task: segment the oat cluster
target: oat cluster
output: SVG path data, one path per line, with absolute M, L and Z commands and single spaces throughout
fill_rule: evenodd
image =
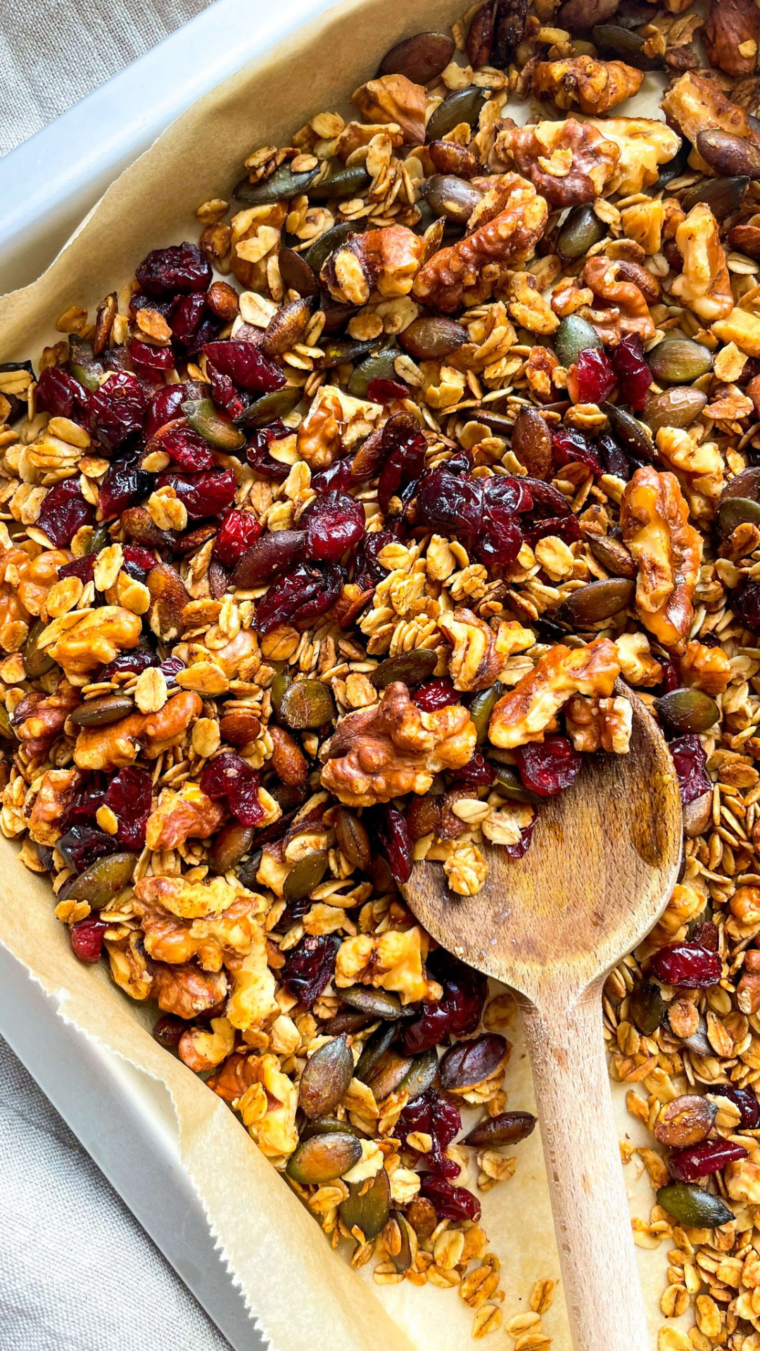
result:
M 659 719 L 670 743 L 684 807 L 684 869 L 661 922 L 607 981 L 604 1009 L 613 1077 L 629 1085 L 628 1110 L 651 1130 L 651 1145 L 623 1150 L 628 1166 L 646 1168 L 658 1196 L 651 1213 L 633 1222 L 637 1243 L 670 1251 L 659 1351 L 760 1351 L 760 818 L 760 87 L 756 73 L 760 12 L 752 0 L 713 0 L 706 16 L 685 1 L 485 0 L 446 33 L 421 33 L 395 46 L 352 98 L 354 117 L 320 111 L 283 146 L 253 147 L 236 188 L 198 207 L 199 239 L 153 250 L 91 316 L 76 302 L 58 319 L 60 342 L 0 370 L 0 824 L 30 870 L 52 875 L 56 911 L 81 962 L 107 960 L 113 980 L 131 998 L 158 1004 L 154 1035 L 223 1098 L 354 1266 L 371 1262 L 375 1280 L 452 1287 L 473 1311 L 475 1339 L 505 1328 L 518 1351 L 548 1347 L 552 1281 L 538 1281 L 526 1312 L 504 1311 L 499 1257 L 488 1249 L 479 1196 L 514 1174 L 512 1147 L 536 1125 L 505 1089 L 513 999 L 433 945 L 401 896 L 415 861 L 442 865 L 453 901 L 486 885 L 490 849 L 525 855 L 546 797 L 571 789 L 587 753 L 626 754 L 632 725 L 621 676 Z M 630 116 L 629 98 L 659 88 L 658 116 Z

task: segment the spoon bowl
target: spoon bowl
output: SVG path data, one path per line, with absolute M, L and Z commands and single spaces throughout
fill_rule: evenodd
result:
M 518 993 L 531 1061 L 569 1317 L 576 1351 L 648 1351 L 649 1344 L 607 1078 L 600 996 L 605 975 L 644 938 L 662 913 L 676 881 L 682 850 L 682 814 L 677 778 L 663 735 L 641 700 L 619 681 L 615 689 L 632 704 L 632 734 L 629 754 L 584 756 L 584 766 L 572 789 L 541 804 L 530 848 L 518 861 L 497 847 L 487 847 L 489 871 L 483 888 L 475 897 L 463 898 L 450 894 L 440 865 L 417 863 L 403 891 L 410 908 L 437 942 L 475 968 L 508 984 Z

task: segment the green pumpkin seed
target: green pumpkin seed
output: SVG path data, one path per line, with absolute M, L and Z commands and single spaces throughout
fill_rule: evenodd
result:
M 712 355 L 708 348 L 690 339 L 682 338 L 667 338 L 652 351 L 647 354 L 647 360 L 655 380 L 659 383 L 674 384 L 691 384 L 711 369 L 713 362 Z
M 412 1065 L 408 1072 L 403 1079 L 400 1086 L 402 1091 L 409 1093 L 409 1100 L 413 1101 L 427 1091 L 434 1083 L 438 1074 L 438 1059 L 435 1046 L 413 1058 Z
M 43 620 L 39 619 L 34 622 L 29 632 L 23 651 L 24 666 L 27 676 L 31 679 L 36 679 L 49 671 L 55 666 L 55 662 L 46 649 L 40 649 L 38 645 L 39 639 L 47 626 Z
M 441 359 L 452 354 L 468 340 L 467 330 L 453 320 L 440 316 L 426 316 L 414 320 L 399 336 L 400 345 L 418 360 Z
M 466 224 L 475 208 L 482 199 L 482 193 L 469 182 L 451 175 L 436 174 L 424 181 L 422 187 L 423 195 L 436 216 L 444 216 L 447 220 L 460 225 Z
M 627 452 L 637 457 L 651 461 L 655 460 L 655 450 L 650 431 L 633 415 L 613 404 L 605 401 L 600 406 L 607 417 L 612 431 Z
M 386 1052 L 398 1033 L 398 1029 L 393 1022 L 381 1024 L 365 1043 L 354 1073 L 356 1078 L 363 1082 L 367 1082 L 381 1058 Z
M 477 744 L 481 745 L 486 741 L 490 719 L 494 708 L 503 691 L 502 683 L 497 681 L 491 687 L 477 692 L 471 702 L 469 710 L 471 719 L 477 729 Z
M 320 850 L 307 854 L 297 862 L 285 879 L 283 885 L 283 893 L 286 900 L 290 903 L 304 899 L 321 881 L 327 869 L 329 861 L 326 851 Z
M 6 707 L 0 704 L 0 737 L 9 740 L 16 740 L 10 723 L 9 716 Z
M 212 872 L 218 875 L 226 873 L 235 867 L 249 850 L 253 839 L 254 831 L 252 827 L 247 827 L 235 822 L 231 822 L 223 827 L 215 837 L 209 852 L 209 866 Z
M 371 183 L 371 177 L 362 165 L 349 166 L 342 166 L 330 173 L 328 177 L 313 184 L 309 191 L 310 200 L 323 201 L 331 199 L 343 199 L 361 195 Z
M 93 345 L 89 340 L 80 338 L 75 335 L 69 335 L 69 353 L 68 370 L 89 392 L 96 392 L 100 386 L 100 381 L 105 369 L 101 361 L 94 356 Z
M 372 344 L 348 338 L 334 338 L 327 342 L 322 349 L 323 355 L 315 361 L 315 368 L 319 370 L 333 369 L 337 366 L 363 358 L 371 351 Z
M 701 690 L 689 688 L 681 688 L 672 691 L 654 700 L 654 707 L 662 721 L 675 730 L 682 732 L 702 733 L 706 731 L 718 721 L 719 711 L 715 700 Z
M 67 899 L 87 902 L 93 910 L 99 910 L 106 906 L 131 880 L 137 863 L 137 855 L 132 853 L 118 853 L 97 860 L 78 876 L 67 893 Z
M 536 1118 L 533 1114 L 521 1111 L 503 1112 L 494 1117 L 483 1120 L 465 1136 L 461 1143 L 475 1147 L 496 1148 L 518 1142 L 528 1137 L 535 1128 Z
M 353 372 L 348 383 L 348 393 L 357 398 L 366 399 L 368 387 L 371 381 L 379 379 L 396 380 L 394 362 L 401 352 L 393 346 L 375 355 L 367 357 Z
M 706 405 L 707 397 L 702 391 L 689 388 L 674 387 L 658 394 L 649 396 L 643 416 L 653 433 L 664 427 L 670 427 L 684 429 L 690 427 Z
M 94 532 L 90 540 L 89 546 L 86 551 L 87 555 L 97 554 L 111 543 L 111 538 L 107 526 L 101 524 Z
M 282 722 L 282 702 L 286 692 L 293 682 L 293 678 L 287 667 L 284 670 L 277 672 L 272 682 L 271 689 L 271 697 L 273 710 L 278 721 Z
M 429 649 L 418 649 L 386 659 L 370 674 L 370 678 L 376 689 L 383 690 L 391 683 L 399 681 L 409 686 L 417 685 L 432 676 L 437 664 L 437 653 Z
M 617 614 L 632 602 L 635 590 L 635 582 L 629 578 L 617 577 L 593 581 L 579 588 L 568 596 L 562 607 L 562 611 L 567 614 L 573 624 L 583 627 L 605 621 Z
M 335 1134 L 349 1134 L 361 1138 L 360 1133 L 348 1120 L 342 1121 L 337 1118 L 327 1115 L 317 1119 L 307 1121 L 300 1133 L 300 1140 L 304 1141 L 320 1135 Z
M 286 386 L 281 389 L 264 395 L 252 403 L 236 421 L 238 426 L 253 428 L 263 427 L 278 418 L 283 418 L 293 411 L 302 398 L 303 390 L 293 386 Z
M 319 294 L 319 284 L 318 279 L 312 269 L 303 257 L 290 248 L 282 247 L 279 252 L 278 258 L 281 278 L 285 290 L 293 290 L 303 297 L 315 296 Z
M 607 59 L 618 59 L 635 68 L 644 71 L 659 69 L 663 66 L 663 56 L 650 56 L 645 51 L 645 39 L 632 31 L 614 24 L 596 25 L 592 31 L 593 42 L 600 54 Z
M 745 195 L 750 179 L 745 176 L 738 177 L 705 179 L 688 189 L 681 200 L 682 208 L 688 213 L 694 205 L 701 202 L 707 204 L 717 220 L 721 222 L 739 208 Z
M 129 696 L 115 694 L 108 694 L 83 702 L 71 714 L 71 721 L 77 726 L 83 727 L 102 726 L 117 722 L 135 711 L 135 705 Z
M 508 800 L 526 803 L 537 804 L 542 801 L 541 796 L 524 785 L 517 770 L 509 765 L 491 762 L 496 776 L 493 787 L 500 795 Z
M 318 680 L 306 679 L 293 682 L 284 691 L 280 700 L 279 715 L 281 719 L 288 727 L 298 730 L 317 728 L 331 721 L 337 712 L 330 687 Z
M 411 1267 L 417 1258 L 418 1250 L 418 1238 L 416 1233 L 405 1216 L 399 1211 L 392 1211 L 390 1217 L 397 1226 L 401 1240 L 398 1250 L 394 1247 L 394 1251 L 390 1256 L 390 1260 L 398 1273 L 403 1273 Z
M 383 990 L 356 984 L 358 985 L 340 989 L 340 998 L 351 1007 L 374 1017 L 390 1021 L 394 1021 L 409 1015 L 402 1005 L 397 995 Z
M 363 224 L 352 222 L 344 222 L 333 227 L 318 238 L 311 246 L 304 256 L 306 263 L 318 277 L 324 263 L 331 254 L 354 234 L 361 232 Z
M 719 1197 L 709 1192 L 696 1184 L 672 1183 L 657 1190 L 657 1202 L 680 1224 L 698 1228 L 706 1227 L 710 1228 L 719 1227 L 734 1220 L 734 1214 Z
M 607 233 L 607 227 L 596 214 L 590 205 L 586 204 L 573 208 L 561 229 L 557 238 L 557 251 L 564 260 L 571 261 L 584 257 L 592 247 L 603 239 Z
M 565 367 L 569 367 L 576 362 L 581 351 L 591 349 L 601 349 L 603 344 L 595 328 L 586 320 L 575 313 L 562 318 L 555 337 L 555 349 L 560 362 Z
M 319 172 L 319 168 L 294 174 L 287 164 L 281 164 L 270 176 L 252 184 L 247 176 L 240 181 L 233 190 L 232 199 L 246 206 L 255 206 L 273 203 L 305 193 L 311 185 Z
M 400 1091 L 413 1067 L 412 1059 L 389 1049 L 379 1060 L 366 1080 L 378 1103 L 382 1102 L 392 1093 Z
M 440 32 L 432 31 L 417 34 L 400 42 L 387 52 L 379 67 L 379 74 L 402 74 L 413 83 L 425 86 L 438 76 L 451 61 L 454 51 L 454 42 L 450 36 Z
M 335 827 L 337 841 L 341 851 L 351 864 L 365 871 L 369 868 L 371 860 L 371 847 L 366 828 L 355 814 L 344 807 L 339 807 L 336 814 Z M 341 997 L 346 998 L 343 991 Z M 365 987 L 353 987 L 361 989 Z M 384 995 L 385 998 L 392 998 Z
M 222 418 L 211 399 L 190 400 L 182 404 L 182 411 L 189 425 L 214 447 L 227 452 L 233 452 L 245 446 L 245 437 L 228 418 Z
M 299 1085 L 298 1105 L 310 1119 L 328 1114 L 341 1102 L 353 1078 L 354 1063 L 347 1037 L 337 1037 L 321 1046 L 309 1059 L 303 1071 Z
M 367 1241 L 374 1239 L 384 1228 L 390 1212 L 390 1185 L 388 1175 L 385 1168 L 381 1168 L 374 1178 L 370 1187 L 365 1190 L 366 1183 L 349 1183 L 350 1194 L 339 1206 L 340 1217 L 348 1230 L 359 1229 Z
M 720 533 L 724 536 L 728 536 L 740 525 L 745 523 L 760 524 L 760 502 L 739 497 L 728 497 L 721 504 L 718 517 Z
M 464 123 L 474 126 L 478 119 L 485 100 L 484 92 L 480 87 L 470 86 L 469 88 L 449 93 L 431 116 L 426 129 L 426 142 L 442 139 L 459 124 Z
M 362 1158 L 362 1148 L 360 1140 L 347 1132 L 341 1133 L 336 1132 L 316 1135 L 305 1141 L 300 1142 L 288 1162 L 286 1171 L 289 1176 L 300 1183 L 321 1185 L 334 1180 L 350 1170 Z
M 639 1031 L 646 1036 L 651 1036 L 661 1024 L 665 1013 L 665 1006 L 660 987 L 653 982 L 643 981 L 634 987 L 629 999 L 629 1017 Z

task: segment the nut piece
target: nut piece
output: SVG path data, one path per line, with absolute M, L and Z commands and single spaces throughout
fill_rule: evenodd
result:
M 336 386 L 322 385 L 319 390 L 298 430 L 297 439 L 298 454 L 313 470 L 328 467 L 342 450 L 349 450 L 359 441 L 365 439 L 383 413 L 382 405 L 352 397 Z
M 53 846 L 62 834 L 60 823 L 75 795 L 82 780 L 76 769 L 46 770 L 40 785 L 28 821 L 29 834 L 33 840 L 42 845 Z
M 189 1028 L 183 1033 L 178 1045 L 179 1058 L 191 1069 L 197 1073 L 207 1072 L 219 1066 L 233 1051 L 235 1038 L 234 1029 L 227 1018 L 216 1018 L 211 1020 L 211 1031 L 198 1027 Z
M 459 609 L 444 613 L 439 618 L 439 627 L 453 648 L 449 663 L 449 671 L 456 690 L 473 691 L 488 688 L 498 679 L 509 656 L 516 651 L 522 651 L 532 646 L 535 640 L 533 633 L 513 621 L 501 624 L 497 633 L 469 609 Z
M 204 1013 L 213 1008 L 225 998 L 228 986 L 226 973 L 220 970 L 213 973 L 205 973 L 193 963 L 169 966 L 157 961 L 153 968 L 153 982 L 152 997 L 156 999 L 161 1010 L 184 1019 L 191 1019 Z
M 713 697 L 726 691 L 731 679 L 732 671 L 728 657 L 721 647 L 709 647 L 696 640 L 689 642 L 683 655 L 680 660 L 680 672 L 685 685 L 699 689 Z
M 426 95 L 424 86 L 412 82 L 402 74 L 389 74 L 370 81 L 358 88 L 351 98 L 365 122 L 374 125 L 397 124 L 404 134 L 404 142 L 422 146 L 425 139 L 425 111 Z
M 348 806 L 369 806 L 410 792 L 427 793 L 435 774 L 447 768 L 459 768 L 468 762 L 474 751 L 477 733 L 467 710 L 460 705 L 450 705 L 432 712 L 421 712 L 410 698 L 407 687 L 401 681 L 387 685 L 380 703 L 349 714 L 340 721 L 335 732 L 320 753 L 326 762 L 321 775 L 321 784 Z
M 608 139 L 590 123 L 580 123 L 574 117 L 563 121 L 544 121 L 534 125 L 517 127 L 508 118 L 502 124 L 489 159 L 489 167 L 498 171 L 514 166 L 532 182 L 538 193 L 554 206 L 565 207 L 590 202 L 601 196 L 618 163 L 620 151 L 616 143 Z
M 423 963 L 428 947 L 428 936 L 419 925 L 404 932 L 392 930 L 377 936 L 363 934 L 343 940 L 337 954 L 334 984 L 338 989 L 360 983 L 399 993 L 402 1004 L 424 1000 L 436 1002 L 442 997 L 441 986 L 425 977 Z
M 683 258 L 683 273 L 672 282 L 671 293 L 680 298 L 704 323 L 709 324 L 730 314 L 734 305 L 731 283 L 717 221 L 706 203 L 697 203 L 676 229 L 676 246 Z
M 81 768 L 111 770 L 133 763 L 142 748 L 146 758 L 155 759 L 166 749 L 179 743 L 190 725 L 202 710 L 201 698 L 194 692 L 186 691 L 174 696 L 158 712 L 145 715 L 137 712 L 113 724 L 81 728 L 74 752 L 75 763 Z
M 269 968 L 267 960 L 267 941 L 263 925 L 254 923 L 248 910 L 247 922 L 249 927 L 244 942 L 239 945 L 240 957 L 225 957 L 225 963 L 232 974 L 233 992 L 227 1005 L 227 1014 L 233 1026 L 242 1031 L 259 1025 L 276 1011 L 274 974 Z M 228 915 L 238 906 L 251 904 L 241 899 L 229 910 Z
M 649 310 L 648 299 L 656 299 L 658 292 L 654 280 L 645 269 L 625 260 L 613 260 L 604 256 L 598 256 L 587 259 L 582 277 L 598 299 L 605 301 L 608 307 L 604 322 L 610 326 L 611 334 L 618 331 L 622 334 L 637 333 L 645 342 L 655 336 L 656 329 Z
M 757 50 L 760 37 L 760 12 L 753 0 L 712 0 L 707 21 L 702 28 L 701 34 L 710 64 L 735 77 L 754 75 L 757 62 Z
M 186 782 L 179 791 L 164 788 L 160 795 L 158 805 L 149 816 L 146 829 L 146 842 L 149 849 L 153 850 L 178 848 L 189 838 L 208 839 L 221 827 L 226 815 L 223 805 L 208 798 L 195 783 Z
M 698 579 L 702 553 L 702 537 L 688 521 L 688 509 L 675 475 L 668 473 L 659 473 L 649 465 L 638 469 L 626 487 L 621 500 L 620 523 L 624 540 L 637 564 L 636 609 L 643 623 L 664 646 L 677 652 L 682 651 L 693 617 L 692 600 Z
M 300 748 L 292 735 L 283 728 L 272 725 L 268 728 L 273 745 L 273 749 L 270 763 L 275 772 L 283 783 L 289 785 L 299 785 L 305 782 L 308 775 L 308 763 Z
M 31 616 L 48 617 L 46 606 L 48 593 L 58 579 L 58 568 L 70 560 L 68 553 L 61 550 L 45 550 L 32 559 L 24 549 L 12 547 L 0 553 L 0 648 L 6 652 L 18 651 L 25 641 Z
M 576 102 L 585 114 L 602 114 L 638 92 L 644 78 L 644 73 L 619 61 L 605 62 L 586 56 L 550 61 L 536 64 L 533 76 L 533 93 L 539 96 L 546 95 L 552 98 L 558 107 L 568 109 Z
M 286 1074 L 281 1071 L 278 1058 L 275 1054 L 266 1054 L 260 1057 L 250 1057 L 249 1072 L 256 1075 L 256 1081 L 248 1088 L 238 1104 L 243 1122 L 265 1157 L 275 1160 L 287 1158 L 298 1145 L 298 1134 L 295 1123 L 298 1100 L 297 1088 Z
M 85 675 L 100 664 L 113 661 L 120 651 L 135 647 L 139 640 L 142 628 L 140 617 L 122 607 L 107 605 L 86 613 L 70 612 L 53 621 L 40 636 L 37 647 L 49 650 L 49 655 L 60 664 L 69 676 Z
M 446 313 L 452 312 L 465 305 L 477 305 L 488 299 L 507 268 L 518 266 L 531 256 L 546 227 L 548 208 L 545 199 L 537 195 L 533 185 L 517 174 L 509 174 L 502 177 L 481 202 L 471 218 L 470 225 L 477 224 L 474 232 L 455 244 L 439 251 L 421 268 L 414 283 L 413 294 L 416 299 Z M 499 201 L 499 212 L 483 223 L 483 210 L 489 211 L 487 197 Z
M 140 900 L 153 904 L 161 904 L 164 909 L 183 919 L 191 919 L 219 915 L 230 907 L 236 899 L 237 892 L 222 877 L 216 877 L 208 881 L 192 882 L 177 876 L 142 877 L 135 885 L 135 896 Z
M 583 648 L 573 650 L 560 643 L 553 647 L 539 659 L 532 671 L 522 678 L 512 691 L 503 696 L 496 704 L 491 717 L 488 734 L 491 742 L 500 748 L 509 749 L 534 741 L 543 741 L 545 731 L 559 710 L 574 693 L 610 697 L 620 668 L 615 647 L 608 639 L 600 638 Z
M 753 131 L 747 112 L 725 96 L 716 80 L 706 75 L 687 70 L 671 87 L 662 99 L 662 109 L 670 123 L 695 146 L 698 133 L 702 131 L 718 129 L 752 141 L 758 145 L 758 137 Z M 693 149 L 689 156 L 689 165 L 710 172 L 697 150 Z
M 328 288 L 333 298 L 339 302 L 360 305 L 366 304 L 374 292 L 379 299 L 388 299 L 409 294 L 423 254 L 423 240 L 404 226 L 391 226 L 384 229 L 372 230 L 352 237 L 329 257 L 322 268 L 320 279 Z
M 565 708 L 566 728 L 576 750 L 583 752 L 602 750 L 611 753 L 625 754 L 629 751 L 632 726 L 632 707 L 629 701 L 623 697 L 603 698 L 587 698 L 581 695 L 574 695 Z
M 229 966 L 235 959 L 248 957 L 263 928 L 256 916 L 260 911 L 259 897 L 240 896 L 221 914 L 187 920 L 175 916 L 157 900 L 148 899 L 137 892 L 138 882 L 132 905 L 141 922 L 145 938 L 145 949 L 153 959 L 173 965 L 185 963 L 196 957 L 204 970 L 219 971 L 224 963 Z M 155 881 L 160 879 L 141 879 L 141 881 Z
M 671 160 L 680 148 L 680 137 L 663 122 L 644 118 L 618 118 L 599 121 L 590 120 L 586 125 L 595 127 L 606 139 L 614 142 L 618 147 L 620 156 L 616 170 L 607 187 L 608 193 L 617 192 L 623 196 L 639 192 L 656 181 L 659 174 L 659 166 Z
M 17 705 L 13 720 L 16 736 L 24 745 L 29 758 L 33 760 L 46 755 L 53 742 L 62 731 L 67 718 L 79 702 L 78 692 L 64 679 L 55 694 L 45 695 L 38 691 L 32 691 Z

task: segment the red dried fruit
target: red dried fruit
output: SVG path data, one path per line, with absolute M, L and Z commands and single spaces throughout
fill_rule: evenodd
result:
M 504 476 L 475 479 L 466 472 L 453 474 L 448 467 L 427 473 L 420 482 L 415 511 L 415 523 L 426 525 L 452 537 L 464 540 L 480 562 L 487 566 L 508 566 L 514 561 L 524 538 L 514 515 L 530 510 L 533 504 L 532 492 L 526 481 Z
M 127 544 L 123 546 L 124 564 L 124 570 L 131 576 L 140 581 L 144 581 L 148 573 L 159 561 L 154 553 L 150 550 L 137 545 Z
M 450 772 L 450 778 L 455 783 L 474 787 L 491 785 L 496 777 L 492 764 L 487 760 L 481 752 L 476 750 L 470 760 L 462 767 Z
M 204 769 L 200 781 L 201 790 L 212 800 L 226 800 L 231 812 L 243 826 L 253 827 L 261 823 L 265 814 L 259 800 L 260 775 L 240 756 L 232 752 L 225 752 L 209 762 Z
M 521 528 L 525 539 L 532 547 L 540 540 L 550 535 L 557 536 L 569 545 L 581 538 L 580 526 L 576 517 L 571 514 L 558 517 L 548 517 L 531 525 L 521 524 Z
M 174 1049 L 178 1044 L 182 1035 L 187 1030 L 188 1022 L 176 1016 L 171 1014 L 163 1014 L 156 1022 L 152 1029 L 152 1035 L 157 1042 L 166 1049 Z
M 38 410 L 48 411 L 51 415 L 77 420 L 82 419 L 87 412 L 88 406 L 87 390 L 73 376 L 59 367 L 52 366 L 46 368 L 41 372 L 37 383 L 36 396 L 36 403 Z
M 277 419 L 267 426 L 256 431 L 246 452 L 246 458 L 254 470 L 265 478 L 277 481 L 284 481 L 290 471 L 290 466 L 273 459 L 269 453 L 269 446 L 272 441 L 285 438 L 290 432 L 281 420 Z
M 695 1145 L 672 1151 L 668 1157 L 668 1168 L 673 1178 L 678 1181 L 691 1183 L 696 1182 L 703 1176 L 719 1171 L 728 1163 L 748 1156 L 748 1150 L 740 1144 L 722 1139 L 704 1140 Z
M 346 494 L 333 490 L 317 498 L 311 505 L 305 517 L 308 556 L 314 559 L 337 562 L 347 550 L 357 545 L 365 533 L 365 514 L 363 504 Z
M 582 766 L 582 758 L 567 738 L 560 736 L 550 736 L 542 743 L 529 743 L 516 749 L 516 755 L 518 767 L 523 783 L 541 796 L 553 796 L 572 786 Z
M 184 503 L 189 517 L 195 519 L 218 515 L 233 502 L 236 491 L 236 481 L 234 471 L 218 469 L 188 475 L 172 471 L 164 471 L 157 480 L 158 487 L 169 486 L 173 487 L 179 500 Z
M 419 1131 L 432 1137 L 432 1149 L 428 1152 L 420 1155 L 420 1159 L 430 1171 L 440 1176 L 457 1177 L 460 1171 L 458 1165 L 445 1157 L 445 1149 L 456 1137 L 462 1127 L 461 1114 L 456 1104 L 442 1095 L 435 1088 L 431 1088 L 407 1105 L 398 1119 L 394 1132 L 403 1146 L 407 1147 L 407 1137 Z
M 603 471 L 602 466 L 595 449 L 591 445 L 587 438 L 578 430 L 564 427 L 553 429 L 552 434 L 552 443 L 555 459 L 558 465 L 564 465 L 572 463 L 580 463 L 588 467 L 595 474 L 601 475 Z
M 212 279 L 211 266 L 195 244 L 186 241 L 181 244 L 151 251 L 136 270 L 136 277 L 143 291 L 153 298 L 170 297 L 178 293 L 206 291 Z
M 722 969 L 722 962 L 719 954 L 695 944 L 682 943 L 670 945 L 659 949 L 651 959 L 651 971 L 661 983 L 691 989 L 706 988 L 715 984 L 720 980 Z
M 741 1114 L 739 1125 L 742 1130 L 754 1130 L 760 1128 L 760 1103 L 752 1087 L 741 1088 L 732 1084 L 713 1084 L 710 1089 L 714 1094 L 728 1098 L 739 1110 Z
M 254 544 L 261 534 L 262 526 L 250 512 L 232 509 L 225 516 L 214 545 L 214 553 L 226 568 L 233 568 L 247 550 Z
M 643 354 L 643 343 L 639 334 L 626 334 L 621 339 L 618 347 L 613 350 L 611 360 L 623 399 L 636 411 L 642 411 L 646 405 L 647 395 L 652 383 L 652 374 Z
M 374 402 L 385 404 L 394 400 L 407 398 L 408 392 L 408 387 L 400 382 L 385 378 L 377 378 L 368 383 L 366 394 L 367 399 Z
M 258 632 L 266 634 L 279 624 L 295 625 L 308 623 L 326 612 L 336 601 L 343 585 L 343 570 L 332 562 L 321 566 L 301 564 L 289 575 L 274 582 L 265 595 L 257 604 L 255 627 Z
M 336 461 L 326 469 L 318 471 L 311 479 L 311 488 L 320 493 L 326 493 L 333 490 L 343 493 L 347 492 L 351 487 L 356 486 L 356 478 L 352 475 L 351 464 L 348 458 Z
M 239 387 L 257 394 L 265 394 L 282 388 L 286 383 L 284 374 L 277 364 L 262 354 L 258 348 L 251 343 L 231 340 L 206 343 L 203 350 L 217 371 L 230 377 Z
M 734 612 L 743 624 L 752 631 L 760 632 L 760 582 L 746 582 L 744 586 L 740 591 L 735 592 L 732 598 L 732 607 Z
M 311 1007 L 333 977 L 339 940 L 332 935 L 319 937 L 306 936 L 289 954 L 280 974 L 282 982 L 292 995 L 307 1007 Z
M 98 828 L 83 823 L 74 825 L 57 840 L 56 847 L 67 866 L 71 868 L 78 874 L 99 858 L 107 856 L 119 851 L 119 844 L 114 836 L 109 835 Z
M 149 495 L 152 481 L 148 473 L 140 469 L 136 459 L 123 460 L 119 459 L 111 465 L 99 489 L 98 502 L 99 511 L 103 520 L 108 520 L 115 516 L 120 516 L 127 508 L 138 504 Z
M 445 1044 L 449 1037 L 464 1037 L 475 1031 L 480 1021 L 487 994 L 487 982 L 486 978 L 443 950 L 439 949 L 428 958 L 427 967 L 430 975 L 443 986 L 443 996 L 439 1003 L 424 1003 L 419 1017 L 405 1024 L 402 1038 L 404 1053 L 414 1056 L 437 1044 Z
M 530 823 L 525 827 L 521 829 L 519 840 L 514 844 L 501 846 L 508 857 L 515 859 L 519 859 L 523 857 L 528 850 L 530 846 L 534 829 L 538 818 L 534 816 Z
M 99 668 L 97 676 L 98 680 L 109 680 L 117 673 L 126 672 L 133 674 L 140 674 L 143 670 L 160 665 L 158 655 L 150 649 L 144 648 L 139 648 L 132 651 L 122 653 L 111 662 Z
M 186 384 L 176 384 L 159 388 L 152 397 L 149 406 L 144 431 L 145 439 L 150 439 L 165 424 L 181 416 L 182 412 L 182 404 L 191 397 Z
M 609 398 L 616 385 L 616 376 L 609 358 L 603 350 L 596 348 L 588 348 L 579 352 L 577 360 L 568 370 L 568 390 L 574 402 L 584 404 L 589 403 L 598 404 Z
M 413 863 L 413 848 L 406 819 L 404 813 L 392 807 L 386 805 L 379 808 L 372 818 L 366 817 L 370 838 L 387 861 L 394 881 L 399 885 L 403 885 L 411 875 Z
M 719 947 L 719 936 L 717 926 L 711 921 L 704 921 L 694 926 L 693 930 L 689 936 L 691 942 L 707 949 L 717 952 Z
M 200 291 L 196 293 L 179 297 L 173 303 L 170 311 L 169 322 L 174 338 L 185 346 L 190 347 L 197 337 L 206 304 L 206 295 Z
M 169 456 L 182 470 L 194 473 L 215 468 L 214 455 L 204 437 L 183 422 L 178 425 L 168 425 L 161 429 L 146 448 L 146 452 L 160 451 Z
M 381 579 L 388 575 L 389 570 L 380 563 L 377 556 L 385 546 L 394 541 L 395 537 L 390 530 L 384 529 L 379 531 L 366 533 L 357 550 L 354 581 L 363 592 L 372 591 Z
M 296 562 L 299 557 L 303 557 L 306 546 L 306 532 L 281 530 L 269 533 L 256 540 L 247 550 L 236 565 L 232 580 L 235 587 L 245 589 L 265 584 Z
M 87 963 L 95 963 L 101 958 L 103 936 L 109 924 L 97 915 L 90 915 L 71 926 L 70 933 L 70 942 L 73 953 L 80 960 Z
M 100 388 L 90 393 L 88 398 L 89 410 L 89 427 L 92 434 L 107 451 L 113 452 L 118 450 L 142 431 L 146 413 L 146 397 L 141 385 L 134 375 L 125 371 L 119 371 L 109 377 Z
M 212 401 L 219 407 L 223 408 L 231 419 L 239 418 L 246 410 L 249 404 L 247 396 L 241 394 L 230 377 L 217 369 L 212 362 L 207 361 L 207 372 L 211 386 Z
M 56 548 L 62 548 L 68 545 L 75 534 L 82 526 L 93 524 L 95 517 L 95 509 L 82 495 L 78 478 L 67 478 L 49 490 L 44 500 L 36 523 Z
M 416 481 L 423 469 L 427 444 L 414 417 L 410 414 L 402 413 L 391 416 L 383 429 L 382 438 L 383 463 L 378 484 L 378 501 L 385 512 L 393 496 L 400 495 L 404 488 Z
M 415 704 L 426 713 L 460 702 L 462 696 L 454 687 L 449 677 L 441 677 L 429 679 L 421 683 L 413 692 L 412 697 Z
M 78 577 L 85 585 L 93 579 L 96 555 L 92 554 L 80 558 L 76 558 L 58 568 L 58 580 L 73 576 Z
M 129 356 L 140 373 L 162 373 L 175 368 L 174 354 L 170 346 L 160 346 L 147 343 L 135 338 L 128 345 Z
M 419 1196 L 430 1201 L 434 1207 L 438 1221 L 444 1219 L 477 1221 L 481 1214 L 481 1205 L 478 1199 L 466 1188 L 454 1186 L 446 1179 L 428 1173 L 422 1175 Z
M 117 839 L 129 849 L 141 849 L 145 843 L 146 827 L 152 804 L 152 785 L 150 775 L 131 766 L 122 768 L 111 781 L 105 794 L 104 805 L 111 809 L 118 820 Z

